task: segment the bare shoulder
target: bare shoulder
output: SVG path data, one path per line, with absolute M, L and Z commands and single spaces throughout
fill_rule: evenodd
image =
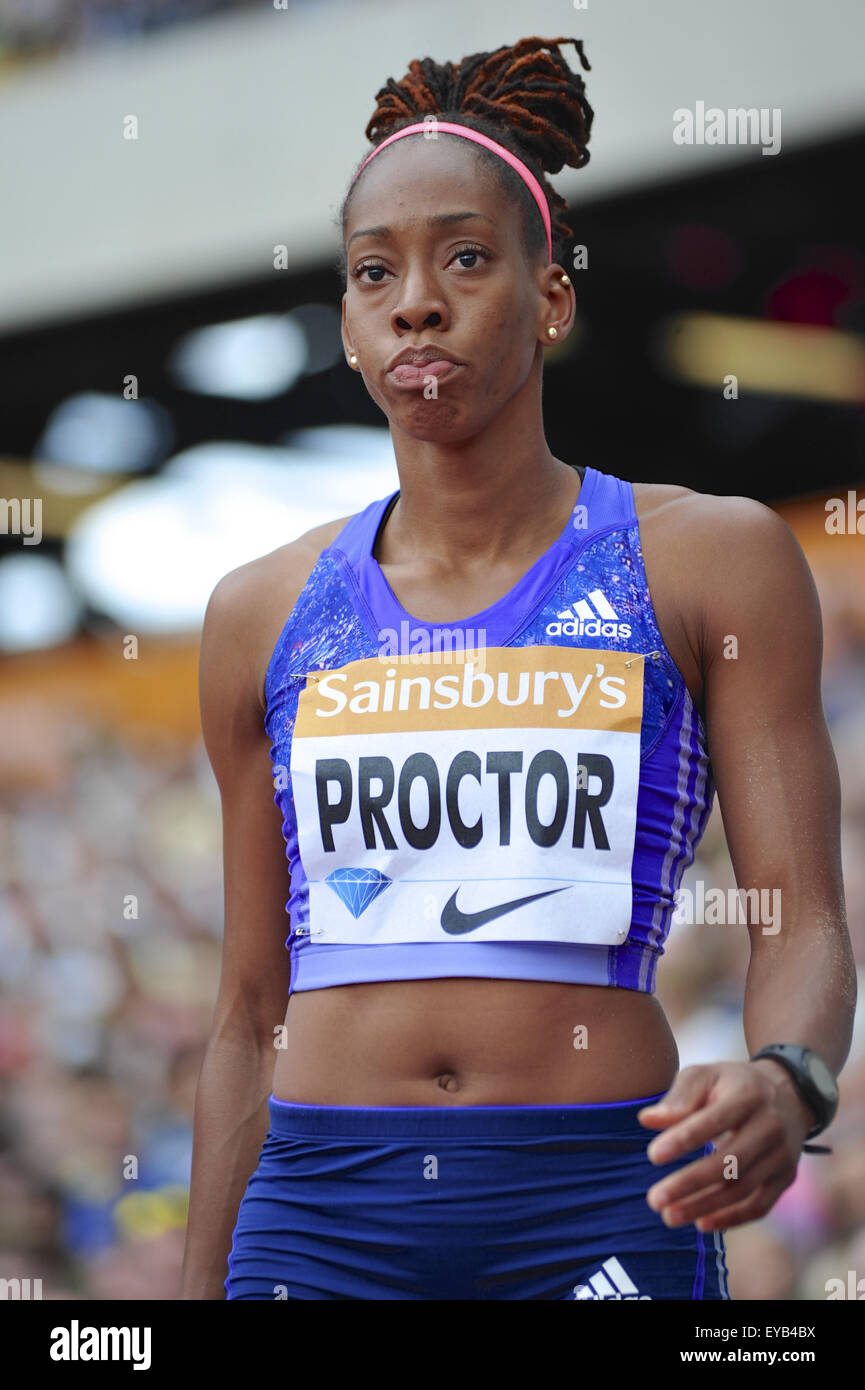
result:
M 747 565 L 749 574 L 779 565 L 795 565 L 803 555 L 792 529 L 773 508 L 753 498 L 733 495 L 716 495 L 677 485 L 646 483 L 634 483 L 635 504 L 641 528 L 662 538 L 671 555 L 692 568 L 692 578 L 700 577 L 693 570 L 694 565 L 713 567 L 717 562 L 728 570 L 731 565 Z
M 745 620 L 775 621 L 773 615 L 790 613 L 791 605 L 803 624 L 798 640 L 813 644 L 818 623 L 816 591 L 805 557 L 791 528 L 775 510 L 754 499 L 741 496 L 720 496 L 673 484 L 633 483 L 634 496 L 646 573 L 660 630 L 698 708 L 704 716 L 704 678 L 712 658 L 719 648 L 719 636 L 741 628 Z
M 208 602 L 202 637 L 202 651 L 206 641 L 230 645 L 241 654 L 260 711 L 265 709 L 263 690 L 264 678 L 273 648 L 300 595 L 319 556 L 331 544 L 351 516 L 343 516 L 312 528 L 293 540 L 226 573 L 216 584 Z

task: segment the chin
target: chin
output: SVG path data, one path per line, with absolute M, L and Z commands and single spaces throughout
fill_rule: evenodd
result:
M 399 427 L 402 433 L 417 441 L 442 445 L 459 445 L 473 437 L 477 431 L 454 425 L 450 426 L 441 425 L 437 428 L 432 426 L 414 425 L 404 422 L 400 422 Z

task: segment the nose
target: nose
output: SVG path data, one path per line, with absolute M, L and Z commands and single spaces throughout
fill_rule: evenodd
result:
M 421 267 L 414 267 L 404 278 L 398 304 L 391 311 L 391 325 L 397 333 L 419 330 L 424 327 L 447 327 L 449 323 L 449 310 L 435 278 Z

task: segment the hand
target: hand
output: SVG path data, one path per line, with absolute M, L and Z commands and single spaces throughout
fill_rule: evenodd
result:
M 652 1140 L 646 1152 L 652 1163 L 667 1163 L 711 1141 L 715 1151 L 655 1183 L 647 1192 L 647 1202 L 671 1228 L 693 1221 L 701 1232 L 725 1229 L 764 1217 L 794 1179 L 802 1144 L 815 1119 L 803 1101 L 786 1069 L 769 1057 L 755 1062 L 735 1062 L 688 1066 L 680 1071 L 664 1099 L 637 1112 L 641 1124 L 667 1131 Z

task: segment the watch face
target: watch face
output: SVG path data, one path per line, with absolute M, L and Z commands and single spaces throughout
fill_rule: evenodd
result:
M 831 1072 L 820 1056 L 812 1052 L 807 1056 L 807 1065 L 809 1074 L 822 1095 L 833 1101 L 838 1097 L 837 1085 Z

